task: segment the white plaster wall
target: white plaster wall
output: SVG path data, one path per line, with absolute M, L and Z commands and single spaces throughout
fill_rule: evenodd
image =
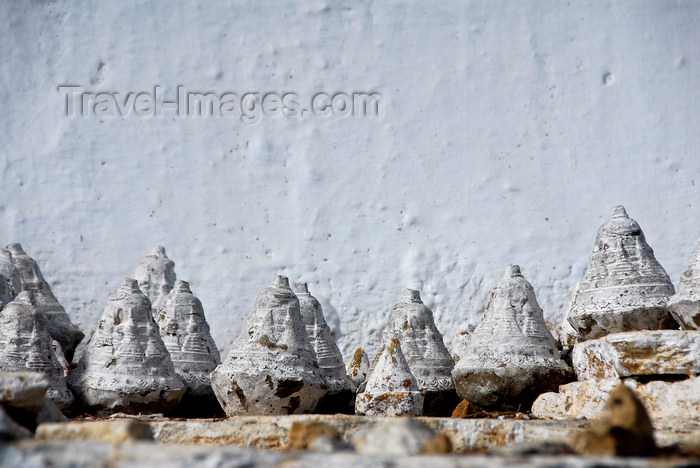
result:
M 295 4 L 252 0 L 226 4 L 222 2 L 0 2 L 0 240 L 21 243 L 35 258 L 75 322 L 88 332 L 94 327 L 107 298 L 151 246 L 163 243 L 176 263 L 177 277 L 188 280 L 203 302 L 217 342 L 225 350 L 239 330 L 260 289 L 278 273 L 309 281 L 311 290 L 340 321 L 340 346 L 347 357 L 357 345 L 374 351 L 387 313 L 406 287 L 420 289 L 448 343 L 457 331 L 478 323 L 490 290 L 508 262 L 518 263 L 535 288 L 549 322 L 559 323 L 583 271 L 597 230 L 615 204 L 624 204 L 641 226 L 661 262 L 676 282 L 700 229 L 700 27 L 700 2 L 646 1 L 584 2 L 358 2 L 312 1 Z M 66 117 L 57 85 L 79 84 L 92 91 L 130 92 L 182 85 L 194 90 L 294 92 L 306 97 L 320 91 L 377 91 L 384 97 L 384 115 L 378 119 L 264 118 L 254 126 L 230 119 Z

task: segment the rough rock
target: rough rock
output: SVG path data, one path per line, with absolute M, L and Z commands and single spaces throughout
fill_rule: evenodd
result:
M 442 336 L 435 324 L 432 311 L 421 300 L 419 291 L 406 289 L 401 299 L 392 309 L 382 334 L 381 349 L 385 348 L 394 338 L 401 342 L 401 350 L 405 357 L 411 372 L 417 380 L 419 390 L 425 395 L 423 414 L 427 416 L 447 416 L 459 401 L 451 373 L 454 366 L 454 361 L 444 344 Z M 380 358 L 377 354 L 374 363 Z
M 307 283 L 296 283 L 293 288 L 300 304 L 300 312 L 309 340 L 316 355 L 320 371 L 326 382 L 328 392 L 316 407 L 315 412 L 322 413 L 347 413 L 352 412 L 354 395 L 353 383 L 347 375 L 341 352 L 332 337 L 330 328 L 326 322 L 321 305 L 317 299 L 309 293 Z
M 19 439 L 29 438 L 33 435 L 25 428 L 16 423 L 12 419 L 0 405 L 0 443 L 7 442 Z
M 159 329 L 151 314 L 149 299 L 139 290 L 136 280 L 127 277 L 121 287 L 110 296 L 100 320 L 77 367 L 68 377 L 68 382 L 76 396 L 78 405 L 86 411 L 105 413 L 123 412 L 128 413 L 144 412 L 149 413 L 170 411 L 178 404 L 185 391 L 185 385 L 176 374 L 172 361 L 159 333 Z
M 36 261 L 27 255 L 19 243 L 7 245 L 7 249 L 10 253 L 12 261 L 20 274 L 22 289 L 33 291 L 37 304 L 41 312 L 45 314 L 48 321 L 48 330 L 53 339 L 57 340 L 60 344 L 68 361 L 71 361 L 76 347 L 85 335 L 71 322 L 70 318 L 52 292 L 50 286 L 43 276 Z
M 532 414 L 541 418 L 564 419 L 593 419 L 601 412 L 613 389 L 621 380 L 616 378 L 580 381 L 560 386 L 559 392 L 544 393 L 537 398 L 532 407 Z M 636 394 L 645 406 L 649 414 L 655 421 L 665 419 L 673 419 L 700 420 L 700 376 L 678 381 L 654 381 L 643 383 L 630 379 L 623 380 Z
M 347 374 L 353 384 L 355 391 L 364 383 L 369 372 L 369 360 L 365 351 L 361 348 L 357 348 L 353 354 L 353 358 L 347 368 Z
M 572 364 L 579 380 L 637 376 L 694 376 L 700 374 L 700 331 L 672 330 L 653 330 L 616 333 L 577 344 L 572 350 Z
M 153 436 L 150 426 L 146 423 L 130 420 L 118 420 L 116 421 L 104 421 L 72 422 L 69 424 L 43 424 L 38 427 L 36 433 L 36 438 L 41 440 L 60 441 L 72 440 L 97 441 L 119 443 L 124 443 L 143 440 L 148 441 L 153 441 Z
M 439 434 L 419 420 L 414 418 L 391 418 L 371 429 L 360 432 L 353 437 L 353 443 L 359 453 L 370 455 L 377 454 L 412 455 L 427 453 L 444 453 L 451 452 L 451 445 L 448 439 Z
M 176 279 L 176 274 L 174 270 L 175 264 L 172 260 L 167 257 L 164 246 L 157 246 L 152 249 L 150 253 L 140 259 L 135 269 L 133 278 L 137 280 L 141 290 L 149 299 L 151 303 L 155 305 L 159 297 L 170 292 Z
M 697 239 L 689 264 L 682 274 L 675 293 L 669 300 L 668 307 L 672 315 L 681 326 L 683 328 L 689 330 L 700 330 L 700 238 Z
M 620 383 L 612 391 L 602 414 L 596 419 L 586 431 L 577 433 L 572 439 L 572 447 L 578 453 L 585 455 L 645 456 L 650 456 L 657 451 L 652 424 L 643 404 L 628 386 Z
M 623 206 L 616 206 L 613 210 L 610 219 L 598 229 L 595 246 L 583 278 L 579 284 L 567 316 L 568 321 L 578 333 L 580 341 L 596 338 L 612 333 L 637 330 L 673 328 L 675 323 L 666 306 L 669 298 L 675 291 L 666 272 L 656 259 L 638 223 L 629 217 Z
M 412 374 L 397 339 L 392 339 L 384 347 L 380 353 L 377 363 L 373 371 L 369 374 L 364 391 L 356 396 L 355 408 L 356 414 L 375 416 L 418 416 L 422 414 L 424 398 L 418 388 L 416 379 Z
M 506 269 L 503 277 L 495 287 L 483 318 L 470 337 L 465 351 L 453 370 L 453 375 L 459 396 L 484 409 L 528 409 L 538 394 L 555 389 L 560 385 L 571 380 L 573 376 L 572 370 L 560 357 L 556 342 L 547 327 L 532 287 L 521 274 L 518 265 L 512 265 Z
M 1 249 L 0 252 L 0 275 L 7 283 L 9 290 L 10 297 L 13 298 L 17 296 L 22 290 L 21 276 L 19 271 L 12 261 L 12 255 L 9 250 Z
M 0 371 L 11 372 L 39 372 L 47 376 L 49 384 L 46 394 L 59 408 L 66 409 L 73 401 L 73 396 L 67 387 L 63 368 L 52 348 L 52 338 L 49 334 L 47 319 L 37 303 L 34 293 L 30 290 L 24 290 L 13 301 L 7 304 L 0 315 Z
M 191 291 L 187 282 L 176 279 L 172 291 L 163 297 L 159 309 L 153 309 L 154 318 L 159 325 L 160 335 L 171 357 L 176 372 L 188 387 L 179 408 L 189 416 L 205 417 L 222 411 L 211 387 L 210 374 L 221 362 L 218 350 L 210 334 L 210 328 L 206 320 L 201 302 Z
M 16 408 L 37 414 L 42 410 L 44 398 L 49 385 L 49 379 L 46 374 L 38 372 L 0 372 L 0 402 L 3 406 Z
M 316 358 L 301 317 L 299 301 L 289 287 L 288 278 L 278 275 L 270 285 L 259 294 L 254 305 L 254 309 L 223 363 L 211 373 L 212 386 L 221 406 L 229 416 L 245 414 L 262 415 L 305 413 L 312 412 L 327 391 L 325 380 L 320 372 Z
M 452 418 L 463 418 L 474 412 L 473 406 L 470 402 L 466 400 L 462 400 L 454 409 L 451 415 Z
M 289 430 L 287 450 L 307 450 L 316 438 L 324 438 L 328 437 L 340 441 L 341 439 L 341 434 L 336 428 L 329 424 L 317 421 L 302 421 L 298 422 L 293 422 Z

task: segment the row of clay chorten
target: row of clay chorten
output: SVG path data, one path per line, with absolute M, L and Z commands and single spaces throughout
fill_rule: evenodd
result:
M 47 395 L 60 409 L 94 413 L 136 412 L 208 416 L 224 410 L 228 416 L 320 412 L 341 412 L 374 415 L 448 415 L 461 398 L 483 409 L 527 409 L 539 394 L 554 390 L 575 377 L 545 323 L 533 289 L 516 265 L 509 266 L 493 290 L 484 316 L 472 334 L 459 336 L 451 357 L 435 324 L 431 310 L 423 304 L 418 291 L 408 289 L 390 312 L 379 351 L 371 364 L 362 349 L 357 350 L 347 370 L 317 300 L 310 293 L 305 282 L 290 288 L 287 277 L 279 276 L 257 296 L 253 311 L 222 364 L 199 301 L 192 293 L 187 282 L 175 280 L 174 264 L 160 246 L 140 261 L 134 274 L 111 296 L 75 370 L 67 365 L 83 335 L 72 323 L 41 274 L 38 265 L 15 243 L 0 254 L 0 371 L 31 370 L 46 373 L 52 382 Z M 565 322 L 564 347 L 613 332 L 669 328 L 700 329 L 700 239 L 676 292 L 667 274 L 655 258 L 638 224 L 619 205 L 599 230 L 587 270 L 578 287 Z

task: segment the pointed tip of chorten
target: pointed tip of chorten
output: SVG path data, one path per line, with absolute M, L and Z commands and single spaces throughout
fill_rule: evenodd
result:
M 519 265 L 510 265 L 505 268 L 503 278 L 506 279 L 518 277 L 523 277 Z
M 160 245 L 157 245 L 151 249 L 151 255 L 160 256 L 167 256 L 166 253 L 165 247 Z
M 191 293 L 190 287 L 188 282 L 183 280 L 176 280 L 174 283 L 172 290 L 178 293 Z
M 11 243 L 6 246 L 6 249 L 12 254 L 21 254 L 25 253 L 21 244 L 19 243 Z
M 409 366 L 401 349 L 400 342 L 396 339 L 392 339 L 382 350 L 374 370 L 368 379 L 365 391 L 373 393 L 382 392 L 399 392 L 418 391 L 417 381 L 411 372 Z
M 282 288 L 290 289 L 289 288 L 289 281 L 288 277 L 281 275 L 276 275 L 271 284 L 271 287 Z
M 120 289 L 130 292 L 134 293 L 136 292 L 140 292 L 139 286 L 137 280 L 133 278 L 129 277 L 125 278 Z
M 403 293 L 401 300 L 405 302 L 422 302 L 421 299 L 420 292 L 417 290 L 409 289 L 411 288 L 406 288 Z
M 625 208 L 621 205 L 617 205 L 612 209 L 611 218 L 614 217 L 628 217 L 628 215 Z
M 308 283 L 306 282 L 298 282 L 294 284 L 294 290 L 295 294 L 309 294 Z

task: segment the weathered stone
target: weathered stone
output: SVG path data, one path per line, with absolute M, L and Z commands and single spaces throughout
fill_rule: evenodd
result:
M 369 372 L 369 362 L 366 352 L 361 348 L 357 348 L 354 353 L 353 358 L 349 365 L 348 365 L 346 373 L 351 380 L 355 391 L 364 383 Z
M 25 428 L 14 422 L 1 405 L 0 408 L 0 442 L 7 442 L 19 439 L 29 438 L 32 434 Z
M 17 408 L 37 414 L 42 410 L 44 398 L 49 385 L 49 379 L 46 374 L 38 372 L 0 372 L 0 404 L 9 407 Z
M 651 421 L 642 403 L 628 386 L 620 383 L 613 389 L 602 413 L 591 425 L 586 431 L 577 433 L 572 439 L 572 446 L 576 452 L 585 455 L 647 456 L 653 455 L 657 449 L 655 443 Z
M 579 380 L 637 376 L 692 376 L 700 374 L 700 331 L 670 330 L 646 330 L 611 334 L 604 337 L 579 343 L 572 350 L 572 364 Z
M 19 271 L 12 261 L 12 255 L 9 250 L 1 249 L 0 252 L 0 275 L 6 282 L 8 286 L 10 295 L 12 299 L 18 295 L 22 290 L 21 276 Z
M 459 396 L 481 408 L 490 409 L 528 409 L 534 400 L 540 393 L 551 390 L 572 379 L 573 371 L 561 358 L 556 343 L 545 323 L 542 310 L 538 305 L 534 290 L 522 275 L 517 264 L 506 268 L 504 276 L 495 287 L 483 318 L 470 337 L 465 352 L 455 366 L 453 374 Z
M 110 296 L 101 318 L 76 369 L 68 376 L 68 381 L 78 400 L 78 404 L 85 410 L 103 413 L 123 412 L 127 413 L 148 412 L 152 413 L 172 410 L 179 402 L 185 391 L 185 386 L 176 374 L 172 361 L 159 333 L 159 329 L 151 314 L 149 299 L 139 290 L 136 280 L 127 277 L 121 287 Z
M 174 270 L 175 263 L 167 257 L 164 246 L 155 246 L 150 253 L 140 259 L 135 269 L 133 278 L 137 280 L 141 290 L 149 299 L 154 306 L 159 297 L 170 292 L 176 279 L 176 274 Z
M 49 384 L 46 396 L 54 402 L 61 409 L 67 408 L 73 401 L 73 396 L 67 387 L 63 369 L 52 348 L 52 340 L 48 330 L 47 318 L 41 311 L 34 294 L 31 290 L 24 290 L 13 301 L 7 304 L 0 315 L 0 371 L 13 372 L 39 372 L 47 376 Z
M 669 300 L 668 307 L 672 315 L 681 326 L 683 328 L 689 330 L 700 330 L 700 238 L 697 239 L 690 262 L 682 274 L 675 293 Z
M 336 428 L 326 423 L 315 421 L 302 421 L 298 422 L 293 422 L 289 430 L 287 450 L 307 450 L 314 440 L 321 437 L 329 437 L 333 439 L 341 440 L 341 435 Z
M 463 418 L 474 412 L 473 406 L 470 402 L 466 400 L 462 400 L 454 409 L 451 415 L 452 418 Z
M 11 289 L 4 277 L 0 276 L 0 310 L 8 303 L 12 301 L 13 297 Z
M 29 290 L 33 292 L 40 311 L 45 315 L 48 322 L 48 330 L 52 338 L 59 342 L 68 361 L 72 360 L 75 349 L 85 335 L 71 322 L 70 318 L 52 292 L 48 283 L 43 276 L 36 261 L 27 255 L 19 243 L 7 245 L 7 249 L 11 254 L 11 258 L 20 275 L 23 290 Z
M 437 452 L 437 445 L 443 445 L 442 453 L 451 452 L 451 445 L 448 438 L 446 445 L 439 434 L 419 420 L 414 418 L 392 418 L 386 420 L 374 428 L 363 431 L 353 437 L 353 442 L 357 451 L 363 454 L 379 454 L 412 455 Z
M 608 379 L 580 381 L 560 386 L 558 393 L 551 392 L 540 395 L 532 406 L 532 412 L 536 417 L 558 419 L 593 419 L 601 412 L 613 389 L 621 381 L 617 377 Z M 700 376 L 678 381 L 654 381 L 643 383 L 630 379 L 623 380 L 637 395 L 645 406 L 650 416 L 656 421 L 664 419 L 675 419 L 700 420 Z
M 322 308 L 317 299 L 309 293 L 307 283 L 296 283 L 293 288 L 300 304 L 300 311 L 310 343 L 315 352 L 321 374 L 324 378 L 328 387 L 328 392 L 318 404 L 315 411 L 319 413 L 334 413 L 338 412 L 345 413 L 352 412 L 354 395 L 353 383 L 347 375 L 341 352 L 331 335 L 331 331 L 325 320 Z
M 449 352 L 454 362 L 456 363 L 460 360 L 460 356 L 464 354 L 466 350 L 469 337 L 469 333 L 464 330 L 457 333 L 453 340 L 452 345 Z
M 210 374 L 221 362 L 218 350 L 210 334 L 210 328 L 205 318 L 201 301 L 193 295 L 186 281 L 176 280 L 170 293 L 161 297 L 161 306 L 157 309 L 153 309 L 154 318 L 159 325 L 160 335 L 170 355 L 177 373 L 187 386 L 187 390 L 181 402 L 180 409 L 189 416 L 205 417 L 222 411 L 211 387 Z
M 232 346 L 224 362 L 211 373 L 212 386 L 221 405 L 229 416 L 245 414 L 261 415 L 304 413 L 312 412 L 327 391 L 326 383 L 320 372 L 314 351 L 308 338 L 300 312 L 299 300 L 289 287 L 288 278 L 278 275 L 270 286 L 264 289 L 257 297 L 253 312 L 248 318 L 245 326 Z
M 37 429 L 36 434 L 36 438 L 41 440 L 60 441 L 72 440 L 95 441 L 119 443 L 124 443 L 143 440 L 146 441 L 153 441 L 153 436 L 150 426 L 146 423 L 130 420 L 118 420 L 116 421 L 104 421 L 72 422 L 69 424 L 41 424 Z
M 393 307 L 382 334 L 381 349 L 385 348 L 394 338 L 401 342 L 401 350 L 405 357 L 411 372 L 416 379 L 419 389 L 424 395 L 423 414 L 427 416 L 447 416 L 459 401 L 451 373 L 454 366 L 454 362 L 443 342 L 442 336 L 434 323 L 433 313 L 421 300 L 419 291 L 406 289 L 400 301 Z M 379 353 L 374 360 L 375 365 L 379 358 Z
M 666 272 L 656 259 L 638 223 L 629 217 L 623 206 L 615 206 L 609 220 L 601 226 L 597 234 L 596 243 L 583 279 L 579 284 L 567 316 L 568 321 L 578 333 L 580 341 L 597 338 L 611 333 L 636 330 L 673 328 L 675 323 L 666 306 L 668 299 L 675 291 Z
M 357 414 L 375 416 L 421 416 L 423 407 L 424 398 L 418 388 L 416 379 L 412 374 L 397 339 L 391 339 L 380 352 L 378 361 L 373 371 L 369 374 L 364 391 L 356 396 L 355 410 Z

